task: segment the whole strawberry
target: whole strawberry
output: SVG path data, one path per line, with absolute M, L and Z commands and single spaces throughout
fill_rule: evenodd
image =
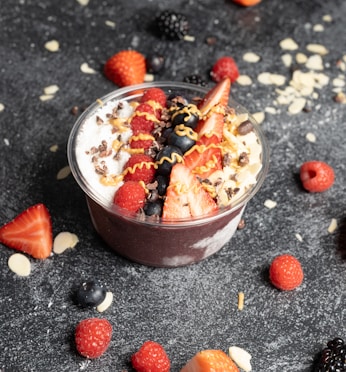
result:
M 120 87 L 143 83 L 146 72 L 146 66 L 145 57 L 140 53 L 134 50 L 123 50 L 114 55 L 108 59 L 104 67 L 104 73 L 106 77 Z
M 335 177 L 333 168 L 326 163 L 321 161 L 308 161 L 303 164 L 300 169 L 300 178 L 305 189 L 310 192 L 323 192 L 330 188 L 333 185 Z
M 81 321 L 77 326 L 75 330 L 75 342 L 78 353 L 83 356 L 87 358 L 92 359 L 100 357 L 108 348 L 111 340 L 112 334 L 112 327 L 108 320 L 104 319 L 94 318 L 89 318 Z
M 270 280 L 273 285 L 277 288 L 281 290 L 292 290 L 300 286 L 303 280 L 304 276 L 302 268 L 300 263 L 294 256 L 287 254 L 282 254 L 284 255 L 277 256 L 272 262 L 270 266 L 269 273 Z
M 228 56 L 225 56 L 218 59 L 213 66 L 210 74 L 212 78 L 215 82 L 219 82 L 225 78 L 229 78 L 232 83 L 236 81 L 237 80 L 239 76 L 239 72 L 238 67 L 235 61 L 232 57 Z
M 160 344 L 153 341 L 146 341 L 136 353 L 132 355 L 131 361 L 134 369 L 138 372 L 170 372 L 170 361 L 164 349 Z

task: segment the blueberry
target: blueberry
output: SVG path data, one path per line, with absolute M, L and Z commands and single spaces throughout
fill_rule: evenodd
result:
M 169 175 L 174 164 L 175 164 L 182 161 L 183 153 L 179 148 L 175 146 L 167 145 L 157 154 L 156 158 L 157 164 L 158 162 L 157 174 L 163 175 L 165 176 Z M 168 158 L 169 160 L 165 159 L 163 158 Z
M 193 129 L 195 129 L 197 126 L 199 119 L 199 115 L 198 117 L 197 113 L 192 113 L 186 106 L 175 112 L 172 116 L 172 125 L 175 126 L 180 124 L 184 124 L 184 125 Z
M 76 300 L 79 305 L 83 307 L 93 307 L 97 306 L 103 302 L 106 296 L 106 289 L 101 286 L 99 282 L 95 280 L 90 280 L 92 281 L 83 282 L 79 287 L 76 292 Z
M 176 146 L 176 147 L 180 148 L 183 153 L 184 153 L 190 149 L 196 142 L 196 133 L 190 128 L 183 125 L 178 125 L 173 132 L 169 136 L 167 141 L 168 145 Z
M 156 74 L 158 73 L 163 69 L 165 61 L 163 56 L 162 56 L 158 54 L 150 54 L 146 59 L 146 64 L 147 72 L 152 74 Z
M 148 216 L 161 216 L 162 214 L 163 203 L 162 199 L 159 199 L 154 202 L 148 202 L 145 204 L 143 209 L 145 214 Z
M 173 131 L 174 129 L 174 127 L 167 127 L 169 128 L 165 128 L 162 132 L 162 137 L 166 139 L 168 139 L 168 138 Z
M 156 178 L 156 180 L 158 184 L 157 189 L 158 193 L 160 196 L 164 196 L 166 193 L 166 192 L 169 182 L 168 178 L 162 175 L 158 175 Z

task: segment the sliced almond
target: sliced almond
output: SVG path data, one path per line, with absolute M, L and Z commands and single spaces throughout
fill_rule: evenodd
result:
M 56 40 L 49 40 L 51 41 L 47 41 L 44 46 L 45 46 L 46 49 L 51 52 L 56 52 L 60 49 L 60 45 L 58 41 Z
M 82 63 L 82 66 L 81 64 L 80 69 L 83 73 L 88 74 L 96 74 L 96 71 L 88 65 L 88 63 L 84 62 L 86 63 Z
M 6 106 L 2 103 L 0 103 L 0 112 L 4 111 L 5 107 Z
M 51 146 L 50 145 L 49 151 L 53 152 L 57 152 L 58 150 L 58 146 L 59 145 L 55 144 Z
M 29 259 L 24 255 L 20 253 L 15 253 L 9 257 L 8 264 L 9 267 L 11 271 L 20 276 L 29 276 L 31 272 L 31 264 Z
M 243 369 L 245 372 L 249 372 L 252 370 L 251 363 L 251 361 L 250 363 L 252 357 L 250 353 L 245 350 L 244 349 L 237 346 L 231 346 L 229 349 L 229 355 L 232 360 L 237 364 L 239 368 Z
M 308 58 L 306 55 L 300 52 L 301 53 L 297 53 L 296 56 L 296 62 L 300 64 L 305 64 L 307 62 Z
M 250 63 L 255 63 L 259 62 L 260 58 L 261 57 L 256 54 L 252 52 L 248 52 L 243 55 L 243 60 Z
M 114 29 L 116 27 L 116 23 L 110 20 L 106 20 L 105 23 L 107 26 Z
M 106 294 L 105 298 L 101 304 L 96 307 L 96 310 L 99 312 L 103 312 L 109 308 L 113 301 L 113 293 L 111 292 L 106 292 Z
M 51 85 L 44 88 L 44 94 L 49 95 L 54 95 L 59 89 L 59 87 L 58 86 L 54 84 L 55 85 Z
M 323 32 L 324 30 L 324 26 L 321 24 L 317 24 L 313 26 L 313 31 L 316 32 Z
M 291 38 L 285 38 L 287 39 L 283 39 L 280 43 L 280 47 L 285 50 L 291 50 L 291 51 L 299 49 L 298 48 L 298 44 Z
M 306 99 L 302 97 L 297 97 L 299 98 L 295 98 L 289 106 L 288 108 L 288 112 L 292 114 L 296 114 L 302 111 L 304 108 L 306 104 Z
M 316 142 L 316 138 L 315 134 L 314 134 L 310 132 L 306 134 L 306 139 L 310 142 L 314 143 Z
M 306 62 L 306 64 L 305 64 L 308 69 L 315 70 L 322 70 L 324 69 L 322 57 L 320 55 L 316 54 L 311 56 L 310 56 Z
M 42 102 L 47 101 L 48 101 L 54 98 L 54 95 L 52 94 L 43 94 L 45 95 L 41 95 L 39 98 Z
M 80 5 L 84 6 L 88 5 L 89 1 L 90 0 L 77 0 L 77 1 Z
M 244 292 L 239 292 L 238 295 L 238 310 L 241 310 L 239 311 L 243 310 L 244 306 Z
M 252 82 L 251 78 L 247 75 L 240 75 L 237 80 L 237 83 L 240 85 L 244 86 L 248 86 L 252 84 Z
M 333 19 L 331 15 L 327 14 L 323 16 L 322 19 L 324 22 L 332 22 Z
M 298 241 L 302 242 L 303 240 L 302 236 L 298 233 L 296 233 L 295 236 L 296 237 Z
M 59 254 L 63 253 L 66 249 L 72 248 L 76 247 L 75 246 L 78 242 L 79 241 L 77 236 L 76 235 L 66 231 L 62 232 L 61 232 L 54 238 L 53 245 L 53 251 L 55 254 Z
M 292 64 L 292 56 L 289 54 L 287 53 L 283 55 L 282 54 L 281 58 L 286 68 L 290 67 Z
M 329 53 L 329 51 L 325 46 L 321 44 L 317 44 L 311 43 L 306 46 L 306 48 L 309 52 L 318 54 L 323 56 Z
M 265 200 L 264 205 L 266 208 L 271 209 L 275 208 L 277 206 L 277 202 L 270 199 L 266 199 L 268 200 Z
M 265 118 L 265 113 L 263 112 L 256 112 L 252 114 L 252 116 L 258 124 L 264 123 L 263 122 Z
M 335 78 L 334 80 L 333 78 L 332 85 L 335 87 L 344 87 L 345 85 L 345 80 L 344 80 L 340 78 Z
M 330 233 L 334 233 L 338 226 L 337 221 L 335 218 L 333 218 L 330 223 L 329 227 L 328 228 L 328 232 Z

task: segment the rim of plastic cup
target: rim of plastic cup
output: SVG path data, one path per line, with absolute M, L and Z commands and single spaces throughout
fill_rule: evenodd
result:
M 123 100 L 129 100 L 133 101 L 138 100 L 146 89 L 153 87 L 158 87 L 164 89 L 168 95 L 171 90 L 177 93 L 181 90 L 190 92 L 195 97 L 202 97 L 210 90 L 207 88 L 188 83 L 169 81 L 154 82 L 139 84 L 117 89 L 98 99 L 87 108 L 78 118 L 73 126 L 68 139 L 67 152 L 68 162 L 72 173 L 76 181 L 86 195 L 109 212 L 137 223 L 155 226 L 186 227 L 187 226 L 208 223 L 230 214 L 247 204 L 260 189 L 268 172 L 269 166 L 269 146 L 262 129 L 246 108 L 230 97 L 229 102 L 229 106 L 235 109 L 237 114 L 243 113 L 247 113 L 254 127 L 254 130 L 262 146 L 261 161 L 262 159 L 262 166 L 257 176 L 257 182 L 251 187 L 238 199 L 227 207 L 221 208 L 218 212 L 211 215 L 205 215 L 198 217 L 177 219 L 166 221 L 145 216 L 138 217 L 138 214 L 127 214 L 124 210 L 113 205 L 109 207 L 109 203 L 104 199 L 102 195 L 93 190 L 91 186 L 85 178 L 79 168 L 76 155 L 76 148 L 79 129 L 88 118 L 93 115 L 94 111 L 100 108 L 100 103 L 106 103 L 110 101 Z

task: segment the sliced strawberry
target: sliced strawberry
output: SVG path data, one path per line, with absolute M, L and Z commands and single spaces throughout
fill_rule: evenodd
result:
M 225 78 L 213 87 L 205 96 L 198 106 L 199 109 L 202 115 L 206 115 L 212 108 L 218 105 L 227 106 L 231 87 L 231 82 L 229 78 Z
M 212 213 L 217 210 L 217 204 L 208 193 L 208 192 L 204 190 L 197 178 L 193 174 L 188 167 L 180 163 L 178 163 L 173 166 L 170 177 L 170 182 L 168 187 L 164 204 L 162 218 L 165 220 L 193 217 L 198 217 Z
M 40 203 L 30 207 L 19 215 L 14 219 L 0 228 L 0 242 L 4 244 L 10 248 L 18 250 L 28 254 L 35 258 L 40 259 L 46 258 L 51 255 L 53 241 L 52 234 L 52 229 L 51 218 L 48 210 L 45 205 Z
M 218 138 L 220 142 L 223 134 L 224 120 L 224 110 L 228 103 L 230 91 L 231 84 L 229 79 L 224 79 L 208 92 L 203 100 L 199 106 L 201 112 L 203 117 L 198 123 L 196 130 L 200 137 L 204 135 L 209 135 L 207 136 L 216 135 Z
M 219 141 L 218 136 L 214 135 L 210 137 L 204 135 L 197 141 L 195 146 L 191 150 L 186 153 L 184 157 L 184 164 L 197 176 L 203 179 L 208 178 L 209 175 L 217 170 L 222 169 L 222 155 L 221 150 L 219 146 Z

